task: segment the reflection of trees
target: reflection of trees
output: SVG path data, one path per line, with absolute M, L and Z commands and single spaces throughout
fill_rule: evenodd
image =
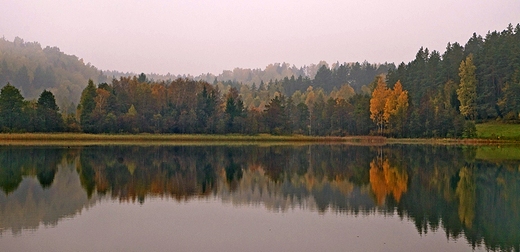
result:
M 17 159 L 8 153 L 6 156 L 4 151 L 2 157 L 0 160 L 0 187 L 5 193 L 9 193 L 15 190 L 22 181 L 22 173 L 21 164 L 19 164 L 21 159 Z
M 236 190 L 241 179 L 242 179 L 243 173 L 242 167 L 238 164 L 234 162 L 231 151 L 228 155 L 229 163 L 225 168 L 225 175 L 227 184 L 229 185 L 230 191 L 232 191 Z
M 61 194 L 61 200 L 81 199 L 66 211 L 70 215 L 85 206 L 88 198 L 109 197 L 120 200 L 143 202 L 149 196 L 168 197 L 180 200 L 216 195 L 224 201 L 236 204 L 251 204 L 264 206 L 275 211 L 282 211 L 298 206 L 322 212 L 329 210 L 349 214 L 361 214 L 379 211 L 396 214 L 412 220 L 421 234 L 443 228 L 449 237 L 464 237 L 475 246 L 482 243 L 489 249 L 518 249 L 520 238 L 520 180 L 519 163 L 513 161 L 493 163 L 475 159 L 474 147 L 438 146 L 397 146 L 374 148 L 369 147 L 337 145 L 313 145 L 309 146 L 113 146 L 85 147 L 72 150 L 56 148 L 0 147 L 0 191 L 0 216 L 11 216 L 3 206 L 15 202 L 36 202 L 42 194 L 48 195 L 40 202 L 51 202 L 50 198 L 55 199 L 62 189 L 69 190 L 71 195 Z M 64 172 L 59 167 L 76 167 L 77 189 L 67 189 L 54 180 Z M 41 203 L 35 203 L 36 208 L 19 207 L 17 211 L 23 212 L 23 208 L 40 213 L 50 210 Z M 27 201 L 29 185 L 33 186 L 37 178 L 40 186 L 30 193 L 39 196 Z M 54 223 L 61 217 L 48 218 L 48 223 Z M 77 193 L 80 184 L 84 191 Z
M 196 195 L 204 195 L 212 192 L 217 174 L 214 165 L 218 163 L 218 156 L 208 155 L 212 148 L 206 149 L 202 148 L 181 146 L 177 147 L 149 147 L 145 148 L 135 147 L 104 146 L 95 149 L 85 148 L 81 154 L 79 171 L 82 179 L 82 185 L 90 195 L 95 191 L 100 194 L 110 193 L 115 198 L 142 202 L 147 195 L 154 196 L 164 196 L 168 195 L 178 199 Z
M 475 217 L 476 192 L 476 182 L 474 177 L 472 169 L 465 166 L 459 172 L 460 178 L 456 189 L 456 193 L 459 199 L 459 208 L 458 212 L 460 220 L 465 226 L 471 228 L 473 220 Z
M 520 178 L 519 163 L 501 163 L 499 164 L 481 161 L 475 162 L 473 167 L 468 172 L 468 181 L 474 181 L 474 186 L 465 185 L 466 190 L 470 192 L 474 190 L 474 211 L 472 224 L 471 228 L 465 229 L 465 235 L 470 242 L 474 244 L 481 242 L 485 244 L 487 248 L 494 250 L 511 250 L 520 251 L 520 231 L 518 227 L 520 226 Z
M 248 171 L 258 171 L 269 180 L 268 189 L 283 197 L 293 197 L 297 200 L 307 198 L 316 193 L 322 194 L 316 201 L 320 210 L 337 206 L 331 202 L 339 202 L 338 209 L 346 210 L 350 206 L 358 206 L 340 199 L 355 190 L 355 185 L 365 185 L 369 184 L 367 167 L 371 150 L 367 147 L 351 147 L 338 145 L 336 146 L 304 146 L 300 147 L 288 146 L 274 146 L 262 147 L 250 146 L 224 147 L 191 146 L 153 147 L 107 146 L 95 148 L 84 148 L 81 154 L 78 169 L 83 186 L 89 195 L 108 193 L 121 200 L 144 200 L 146 195 L 171 196 L 178 199 L 221 192 L 226 189 L 231 193 L 242 188 L 244 183 L 244 173 Z M 285 192 L 272 188 L 294 188 Z M 220 187 L 219 179 L 225 180 L 224 187 Z M 253 184 L 245 188 L 255 188 Z M 258 180 L 249 182 L 258 184 Z M 256 185 L 261 189 L 265 185 Z M 359 200 L 357 196 L 352 200 Z
M 65 151 L 61 148 L 41 148 L 19 147 L 0 147 L 0 189 L 8 194 L 14 191 L 19 185 L 22 182 L 23 176 L 36 176 L 40 183 L 44 187 L 48 187 L 53 183 L 56 170 L 57 164 L 61 162 L 64 157 Z
M 395 167 L 391 167 L 388 158 L 381 162 L 380 160 L 374 159 L 370 164 L 370 182 L 372 190 L 375 195 L 378 205 L 382 205 L 384 202 L 387 195 L 392 194 L 395 199 L 398 203 L 403 193 L 407 191 L 408 175 L 405 170 L 400 170 Z
M 412 146 L 407 148 L 402 148 L 397 151 L 393 151 L 389 159 L 402 160 L 406 165 L 409 176 L 409 180 L 407 193 L 402 196 L 401 200 L 397 203 L 389 202 L 389 209 L 396 207 L 400 216 L 407 216 L 413 220 L 417 228 L 420 233 L 425 233 L 431 230 L 437 230 L 442 225 L 447 232 L 449 236 L 458 237 L 462 233 L 463 229 L 457 214 L 458 209 L 455 192 L 454 191 L 458 182 L 458 169 L 465 164 L 464 153 L 461 149 L 449 146 L 445 147 L 424 146 L 420 147 Z
M 35 150 L 28 148 L 12 148 L 11 151 L 0 150 L 0 159 L 6 159 L 6 155 L 23 158 L 25 164 L 39 164 L 43 165 L 54 164 L 54 166 L 40 166 L 36 167 L 32 166 L 11 167 L 15 170 L 18 170 L 22 174 L 20 183 L 16 185 L 16 190 L 11 191 L 7 194 L 0 192 L 0 234 L 9 230 L 15 234 L 19 233 L 24 229 L 35 229 L 42 225 L 49 226 L 55 226 L 61 219 L 74 216 L 84 208 L 89 206 L 97 202 L 95 198 L 88 200 L 87 195 L 80 185 L 78 174 L 75 172 L 73 160 L 62 159 L 62 155 L 55 155 L 58 153 L 64 153 L 64 151 L 59 149 Z M 48 179 L 52 178 L 52 184 L 49 180 L 41 179 L 41 169 L 45 174 L 49 171 L 55 171 Z
M 413 220 L 419 232 L 423 233 L 441 228 L 445 230 L 448 236 L 456 238 L 464 236 L 473 247 L 483 243 L 487 249 L 498 250 L 519 250 L 520 242 L 520 232 L 518 228 L 520 224 L 520 174 L 518 170 L 519 162 L 509 165 L 489 163 L 485 161 L 474 160 L 475 149 L 471 147 L 437 147 L 425 146 L 421 148 L 410 148 L 401 153 L 393 151 L 393 158 L 407 162 L 408 166 L 409 182 L 407 191 L 398 203 L 389 201 L 386 207 L 390 210 L 396 208 L 400 216 L 407 217 Z

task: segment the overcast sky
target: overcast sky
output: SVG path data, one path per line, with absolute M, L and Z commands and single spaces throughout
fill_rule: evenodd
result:
M 364 61 L 375 63 L 411 61 L 421 46 L 443 53 L 448 42 L 458 42 L 464 45 L 474 32 L 483 36 L 489 31 L 503 31 L 510 22 L 514 25 L 520 22 L 520 0 L 370 0 L 366 1 L 288 0 L 188 0 L 184 1 L 150 0 L 0 0 L 0 35 L 11 41 L 17 36 L 27 41 L 37 41 L 44 46 L 57 46 L 65 53 L 75 55 L 103 70 L 112 70 L 166 74 L 186 74 L 217 73 L 237 67 L 248 68 L 263 68 L 270 63 L 285 62 L 299 66 L 307 65 L 324 60 L 330 63 Z

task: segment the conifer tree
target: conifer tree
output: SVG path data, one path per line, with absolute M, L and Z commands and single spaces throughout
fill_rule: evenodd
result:
M 19 130 L 22 126 L 23 111 L 24 99 L 20 92 L 20 90 L 13 86 L 9 83 L 0 90 L 0 126 L 1 130 Z
M 80 122 L 81 128 L 86 132 L 92 132 L 95 125 L 92 121 L 92 114 L 96 106 L 95 98 L 97 93 L 96 92 L 96 88 L 92 80 L 89 80 L 88 85 L 82 93 L 81 99 L 80 103 L 78 107 L 78 111 Z

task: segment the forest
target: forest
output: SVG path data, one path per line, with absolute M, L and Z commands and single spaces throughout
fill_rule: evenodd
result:
M 64 114 L 74 113 L 82 92 L 90 78 L 98 84 L 122 77 L 132 77 L 138 75 L 135 73 L 110 70 L 100 70 L 75 55 L 67 55 L 57 47 L 47 46 L 43 48 L 39 42 L 27 42 L 17 36 L 12 42 L 0 37 L 0 87 L 9 83 L 19 89 L 24 97 L 30 100 L 38 98 L 39 94 L 44 90 L 50 91 L 55 95 L 57 103 Z M 186 78 L 196 80 L 203 80 L 213 84 L 216 78 L 225 85 L 237 86 L 242 85 L 260 85 L 261 81 L 280 80 L 294 76 L 312 79 L 323 65 L 329 66 L 326 62 L 322 61 L 317 64 L 299 67 L 285 63 L 278 63 L 270 64 L 263 69 L 236 68 L 232 70 L 226 70 L 217 75 L 208 73 L 195 76 L 183 74 L 164 74 L 150 73 L 146 75 L 150 81 L 164 81 L 168 82 L 180 78 Z M 355 88 L 370 83 L 377 74 L 386 73 L 390 67 L 396 68 L 393 64 L 371 64 L 367 62 L 343 63 L 350 68 L 349 80 Z M 332 64 L 333 68 L 339 66 L 339 62 Z
M 38 100 L 25 100 L 19 87 L 25 86 L 7 84 L 0 92 L 0 131 L 5 132 L 56 132 L 65 131 L 95 133 L 147 133 L 252 134 L 267 133 L 279 135 L 299 134 L 325 136 L 368 135 L 381 135 L 393 137 L 449 137 L 458 138 L 475 136 L 475 123 L 496 120 L 508 123 L 518 123 L 520 110 L 520 23 L 514 27 L 510 25 L 503 31 L 488 32 L 485 37 L 474 34 L 463 47 L 460 43 L 448 43 L 444 53 L 420 48 L 414 60 L 408 63 L 395 64 L 335 63 L 330 67 L 326 63 L 298 69 L 287 64 L 276 64 L 268 66 L 264 71 L 237 69 L 216 76 L 208 74 L 195 78 L 153 79 L 143 73 L 139 75 L 114 77 L 109 82 L 107 77 L 97 78 L 97 85 L 91 77 L 82 92 L 75 110 L 58 108 L 51 85 L 40 84 L 41 94 Z M 8 64 L 4 57 L 1 66 L 3 82 L 9 80 L 4 73 Z M 40 66 L 39 73 L 53 72 L 45 70 Z M 30 83 L 26 76 L 24 82 L 18 79 L 18 83 Z

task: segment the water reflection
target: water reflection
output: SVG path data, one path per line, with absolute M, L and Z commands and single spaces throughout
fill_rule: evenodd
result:
M 67 148 L 53 147 L 0 147 L 0 232 L 10 231 L 17 234 L 23 229 L 34 229 L 42 225 L 55 225 L 60 219 L 73 216 L 103 198 L 146 204 L 146 197 L 166 197 L 181 201 L 204 197 L 217 197 L 223 201 L 238 205 L 260 205 L 274 212 L 299 207 L 323 213 L 329 211 L 345 214 L 396 213 L 402 218 L 412 220 L 420 234 L 443 228 L 450 238 L 464 237 L 473 247 L 483 243 L 487 249 L 520 249 L 520 161 L 501 159 L 487 159 L 484 151 L 478 147 L 434 146 L 409 146 L 376 147 L 333 145 L 313 145 L 308 146 L 107 146 Z
M 66 152 L 62 149 L 1 148 L 0 153 L 0 234 L 8 229 L 15 234 L 20 234 L 23 229 L 35 229 L 41 226 L 55 226 L 61 219 L 74 216 L 81 211 L 95 203 L 96 197 L 89 199 L 82 188 L 72 159 L 67 159 L 75 156 L 80 152 Z

